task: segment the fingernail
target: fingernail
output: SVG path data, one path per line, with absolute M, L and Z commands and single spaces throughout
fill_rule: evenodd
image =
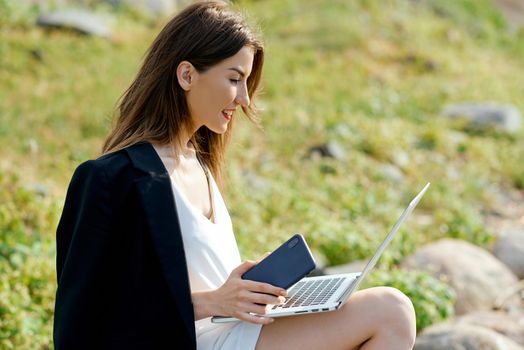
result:
M 286 297 L 287 295 L 287 291 L 285 290 L 281 290 L 280 293 L 280 295 Z

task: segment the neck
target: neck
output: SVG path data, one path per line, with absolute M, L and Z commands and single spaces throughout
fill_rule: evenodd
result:
M 190 141 L 196 130 L 187 130 L 190 128 L 183 127 L 178 137 L 180 148 L 181 146 L 180 153 L 186 155 L 184 154 L 192 153 L 194 152 L 194 148 Z

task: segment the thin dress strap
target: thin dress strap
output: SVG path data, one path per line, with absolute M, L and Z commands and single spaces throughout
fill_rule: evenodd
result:
M 210 216 L 210 220 L 213 220 L 214 216 L 214 204 L 212 199 L 212 195 L 211 184 L 209 176 L 209 170 L 207 166 L 203 160 L 202 160 L 197 151 L 196 156 L 196 157 L 198 161 L 204 172 L 206 179 L 208 187 L 208 194 L 210 202 L 211 210 Z

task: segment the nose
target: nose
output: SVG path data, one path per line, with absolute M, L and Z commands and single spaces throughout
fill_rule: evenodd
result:
M 237 91 L 237 95 L 235 101 L 243 107 L 248 107 L 250 104 L 250 99 L 246 83 L 243 83 L 241 88 Z

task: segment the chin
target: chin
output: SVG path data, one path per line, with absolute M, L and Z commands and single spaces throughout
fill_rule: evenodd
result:
M 228 127 L 226 124 L 224 127 L 218 127 L 210 128 L 208 129 L 217 134 L 223 135 L 221 134 L 223 134 L 227 131 Z

